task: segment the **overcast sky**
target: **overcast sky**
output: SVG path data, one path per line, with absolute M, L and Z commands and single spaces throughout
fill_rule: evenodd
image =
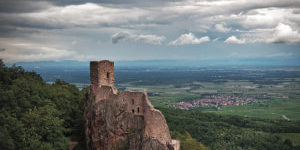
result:
M 0 58 L 7 62 L 55 60 L 82 60 L 80 61 L 105 59 L 116 60 L 138 60 L 161 59 L 189 59 L 193 60 L 218 59 L 271 58 L 300 58 L 300 0 L 89 0 L 59 0 L 45 1 L 39 0 L 35 1 L 29 0 L 0 0 Z

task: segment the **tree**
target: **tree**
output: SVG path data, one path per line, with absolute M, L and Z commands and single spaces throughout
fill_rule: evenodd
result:
M 14 65 L 11 67 L 6 67 L 1 59 L 0 61 L 0 149 L 22 149 L 26 150 L 37 149 L 55 149 L 53 150 L 67 149 L 71 139 L 83 140 L 81 130 L 83 122 L 82 116 L 83 112 L 83 97 L 84 93 L 74 86 L 63 81 L 59 81 L 52 85 L 45 83 L 39 75 L 34 72 L 26 72 L 22 67 L 18 67 Z

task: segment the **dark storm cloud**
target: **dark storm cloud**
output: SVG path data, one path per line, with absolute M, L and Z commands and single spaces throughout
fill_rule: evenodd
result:
M 199 28 L 196 24 L 200 23 L 196 21 L 201 20 L 206 17 L 217 15 L 230 15 L 236 13 L 241 15 L 245 14 L 250 10 L 269 7 L 300 7 L 300 1 L 285 0 L 287 1 L 272 0 L 264 2 L 258 1 L 193 1 L 183 1 L 165 0 L 167 1 L 155 0 L 151 1 L 147 0 L 58 0 L 44 1 L 38 0 L 34 1 L 8 0 L 1 0 L 0 13 L 1 25 L 9 25 L 21 27 L 48 29 L 61 29 L 67 27 L 97 25 L 115 27 L 124 27 L 128 26 L 128 28 L 134 27 L 138 24 L 168 24 L 180 22 L 190 23 Z M 74 17 L 76 15 L 69 14 L 73 12 L 78 16 Z M 29 14 L 32 12 L 38 12 L 35 14 Z M 135 13 L 137 17 L 132 17 Z M 207 22 L 201 23 L 202 24 L 207 24 Z M 221 9 L 213 9 L 217 7 Z M 56 9 L 49 10 L 54 7 Z M 7 12 L 15 12 L 11 14 Z M 193 17 L 195 19 L 188 20 Z
M 140 42 L 151 44 L 158 45 L 162 44 L 162 43 L 165 39 L 165 37 L 164 36 L 150 35 L 151 34 L 146 35 L 140 34 L 136 34 L 125 32 L 121 32 L 114 34 L 112 37 L 112 43 L 115 44 L 119 42 L 121 40 L 135 41 Z
M 30 12 L 39 11 L 51 7 L 51 5 L 49 2 L 45 1 L 40 1 L 22 0 L 1 0 L 0 3 L 0 13 L 19 13 Z
M 117 44 L 115 43 L 119 43 L 117 42 L 128 37 L 130 37 L 129 33 L 123 32 L 119 32 L 121 33 L 114 34 L 112 37 L 112 43 Z
M 154 6 L 166 4 L 169 2 L 178 2 L 183 0 L 54 0 L 50 2 L 54 4 L 55 5 L 60 6 L 73 5 L 77 5 L 87 3 L 97 3 L 107 5 L 112 5 L 117 6 L 115 5 L 130 6 Z

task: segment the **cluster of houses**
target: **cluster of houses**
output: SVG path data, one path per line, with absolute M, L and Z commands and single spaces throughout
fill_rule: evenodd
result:
M 177 103 L 176 107 L 182 109 L 186 109 L 202 107 L 211 107 L 218 108 L 222 106 L 238 106 L 247 104 L 258 101 L 256 96 L 244 96 L 230 95 L 222 94 L 220 95 L 212 95 L 206 96 L 203 98 L 191 101 L 191 102 L 186 101 L 182 101 Z

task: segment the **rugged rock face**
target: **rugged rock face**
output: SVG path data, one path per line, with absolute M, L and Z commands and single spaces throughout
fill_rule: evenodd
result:
M 155 149 L 156 150 L 165 150 L 174 149 L 172 143 L 167 125 L 164 116 L 157 110 L 155 110 L 147 98 L 146 94 L 141 92 L 127 92 L 129 91 L 121 92 L 115 91 L 112 87 L 106 86 L 94 88 L 90 86 L 90 91 L 87 97 L 85 112 L 86 128 L 86 137 L 89 149 L 109 150 L 120 149 L 145 150 Z
M 117 150 L 121 149 L 140 150 L 173 150 L 179 149 L 179 141 L 171 140 L 168 127 L 164 117 L 160 111 L 154 109 L 147 97 L 147 93 L 139 92 L 119 91 L 113 86 L 94 84 L 92 84 L 89 89 L 86 99 L 84 116 L 86 121 L 86 137 L 88 149 L 95 150 Z M 95 76 L 95 71 L 93 71 L 93 76 Z

